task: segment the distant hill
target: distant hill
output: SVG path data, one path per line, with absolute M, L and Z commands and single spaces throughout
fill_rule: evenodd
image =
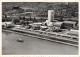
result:
M 77 2 L 70 2 L 72 3 L 68 2 L 70 3 L 60 2 L 4 2 L 3 1 L 2 6 L 3 11 L 7 11 L 11 10 L 13 6 L 26 7 L 31 8 L 38 9 L 38 11 L 45 12 L 48 12 L 48 10 L 55 10 L 56 13 L 60 13 L 60 15 L 69 17 L 70 16 L 74 17 L 78 17 L 78 4 Z M 75 13 L 76 11 L 77 13 Z M 64 10 L 63 11 L 63 9 L 64 9 Z M 64 14 L 64 12 L 65 12 L 65 13 Z M 46 14 L 47 13 L 45 13 L 45 14 Z

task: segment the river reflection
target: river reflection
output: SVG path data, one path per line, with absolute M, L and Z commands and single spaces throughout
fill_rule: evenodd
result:
M 78 48 L 76 47 L 71 46 L 57 43 L 44 40 L 34 38 L 22 35 L 13 33 L 11 32 L 4 32 L 3 30 L 2 35 L 2 54 L 5 55 L 20 55 L 18 54 L 23 55 L 32 55 L 30 54 L 35 55 L 44 55 L 42 54 L 47 55 L 77 55 L 78 53 Z M 19 38 L 24 40 L 24 42 L 23 43 L 15 41 L 17 40 L 15 39 L 19 39 Z

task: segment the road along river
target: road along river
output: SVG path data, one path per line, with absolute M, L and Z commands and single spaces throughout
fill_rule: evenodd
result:
M 58 43 L 44 40 L 39 39 L 30 37 L 26 35 L 22 35 L 17 33 L 12 32 L 2 31 L 2 54 L 5 55 L 77 55 L 78 53 L 78 47 L 71 46 Z M 25 42 L 21 42 L 15 41 L 18 39 L 23 39 L 24 41 Z

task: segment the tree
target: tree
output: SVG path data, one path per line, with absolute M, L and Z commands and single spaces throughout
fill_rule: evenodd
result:
M 7 15 L 5 13 L 5 18 L 7 18 Z
M 19 19 L 14 19 L 13 22 L 14 24 L 18 24 L 20 21 Z
M 25 20 L 25 17 L 23 17 L 23 20 Z

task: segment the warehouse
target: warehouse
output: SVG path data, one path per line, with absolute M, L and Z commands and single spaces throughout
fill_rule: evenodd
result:
M 64 21 L 63 23 L 63 27 L 61 28 L 68 29 L 75 28 L 76 24 L 76 22 L 70 21 Z

